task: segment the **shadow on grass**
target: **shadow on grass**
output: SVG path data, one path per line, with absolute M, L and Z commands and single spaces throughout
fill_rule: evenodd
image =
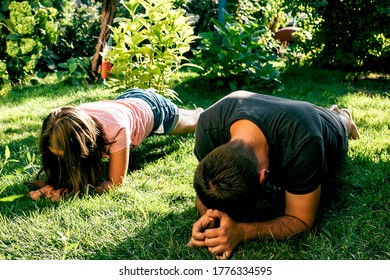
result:
M 280 75 L 280 80 L 282 81 L 284 89 L 272 92 L 270 89 L 259 87 L 250 89 L 252 91 L 264 94 L 269 94 L 291 99 L 295 99 L 307 101 L 326 108 L 333 104 L 337 103 L 339 98 L 352 92 L 360 92 L 369 96 L 375 94 L 379 94 L 386 97 L 389 97 L 390 80 L 390 76 L 385 74 L 376 74 L 364 73 L 356 74 L 338 70 L 330 70 L 307 67 L 303 67 L 293 66 Z M 233 91 L 227 86 L 216 87 L 218 86 L 211 87 L 211 81 L 204 77 L 197 77 L 186 80 L 175 88 L 179 95 L 178 96 L 186 106 L 193 104 L 200 107 L 207 108 L 224 96 Z
M 344 166 L 339 175 L 338 189 L 336 190 L 335 195 L 327 207 L 321 209 L 318 216 L 317 233 L 320 237 L 324 238 L 332 249 L 327 252 L 331 259 L 388 259 L 389 255 L 389 245 L 388 233 L 390 229 L 390 217 L 388 214 L 390 210 L 390 174 L 388 168 L 389 162 L 385 160 L 375 160 L 365 155 L 358 155 L 353 158 L 348 157 Z
M 193 133 L 185 135 L 176 135 L 152 136 L 148 138 L 140 145 L 130 152 L 130 156 L 129 171 L 139 170 L 144 168 L 144 166 L 148 164 L 156 161 L 180 149 L 180 143 L 184 141 L 188 140 L 194 137 Z
M 97 251 L 91 256 L 87 256 L 86 259 L 111 260 L 180 260 L 203 259 L 213 259 L 212 255 L 204 248 L 195 248 L 186 246 L 190 239 L 192 224 L 198 217 L 194 207 L 188 208 L 181 212 L 170 213 L 162 217 L 157 219 L 150 224 L 144 227 L 133 237 L 128 238 L 118 246 L 112 247 L 106 247 L 101 250 Z
M 28 147 L 29 150 L 33 153 L 37 153 L 37 148 L 38 150 L 37 142 L 37 138 L 33 136 L 29 136 L 22 139 L 14 141 L 12 141 L 6 144 L 9 148 L 11 153 L 11 158 L 15 159 L 15 155 L 19 156 L 18 160 L 20 160 L 20 157 L 26 156 L 23 153 L 22 147 Z M 5 130 L 5 134 L 19 134 L 21 133 L 23 129 L 21 128 L 19 129 L 10 129 L 6 131 Z M 5 145 L 0 145 L 0 154 L 3 155 L 5 150 Z M 40 129 L 40 128 L 33 126 L 38 130 Z M 37 154 L 35 155 L 38 156 Z
M 390 91 L 390 74 L 368 73 L 355 73 L 353 74 L 349 74 L 345 77 L 345 81 L 347 82 L 349 87 L 355 89 L 353 90 L 358 91 L 368 95 L 378 94 L 385 97 L 390 97 L 389 89 Z
M 282 97 L 307 101 L 326 108 L 333 104 L 337 104 L 339 98 L 354 92 L 365 94 L 369 96 L 378 94 L 385 97 L 389 97 L 390 76 L 385 74 L 377 74 L 363 73 L 357 74 L 336 70 L 330 70 L 306 67 L 300 67 L 294 66 L 285 71 L 281 76 L 284 88 L 285 89 L 274 94 Z
M 209 79 L 202 77 L 196 77 L 188 79 L 173 89 L 178 93 L 178 97 L 183 103 L 175 102 L 180 108 L 182 104 L 187 108 L 201 107 L 205 109 L 213 104 L 224 96 L 231 92 L 231 90 L 225 87 L 212 87 Z

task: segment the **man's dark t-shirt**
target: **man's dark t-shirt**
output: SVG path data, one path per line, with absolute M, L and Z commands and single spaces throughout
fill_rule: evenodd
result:
M 333 172 L 348 149 L 348 141 L 345 128 L 337 113 L 306 102 L 298 101 L 243 91 L 237 91 L 226 96 L 206 110 L 201 114 L 196 131 L 196 142 L 194 152 L 199 162 L 210 152 L 217 147 L 226 143 L 230 140 L 230 126 L 236 121 L 242 119 L 250 120 L 258 126 L 265 136 L 269 146 L 269 166 L 272 184 L 284 189 L 293 194 L 305 194 L 314 191 L 328 175 L 328 172 Z

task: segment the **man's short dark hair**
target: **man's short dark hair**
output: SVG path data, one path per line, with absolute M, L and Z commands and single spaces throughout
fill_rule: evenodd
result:
M 204 206 L 210 209 L 217 209 L 223 211 L 233 218 L 245 214 L 245 212 L 254 207 L 260 191 L 260 185 L 257 159 L 251 146 L 244 142 L 239 140 L 234 140 L 216 148 L 205 157 L 199 164 L 195 172 L 194 179 L 194 187 L 198 197 Z

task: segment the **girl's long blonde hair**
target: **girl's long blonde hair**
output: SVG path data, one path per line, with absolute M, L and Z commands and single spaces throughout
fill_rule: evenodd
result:
M 67 189 L 69 195 L 82 194 L 87 192 L 89 187 L 98 185 L 101 178 L 101 161 L 105 142 L 100 128 L 97 122 L 90 116 L 86 113 L 75 107 L 63 107 L 55 110 L 47 116 L 43 123 L 39 142 L 39 146 L 42 158 L 42 168 L 38 174 L 38 178 L 43 171 L 46 174 L 45 183 L 51 185 L 56 189 Z M 49 148 L 64 151 L 63 157 L 59 157 L 51 152 Z

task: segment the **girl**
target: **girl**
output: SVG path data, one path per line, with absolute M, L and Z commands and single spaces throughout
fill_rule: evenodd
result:
M 108 100 L 82 104 L 76 107 L 62 107 L 55 110 L 47 116 L 43 123 L 39 142 L 39 146 L 42 157 L 42 167 L 37 177 L 44 171 L 46 180 L 42 181 L 37 180 L 33 183 L 40 188 L 30 192 L 30 198 L 37 201 L 42 195 L 54 201 L 59 201 L 63 195 L 73 195 L 86 193 L 90 189 L 96 192 L 101 193 L 121 184 L 125 178 L 129 163 L 129 152 L 148 137 L 154 134 L 182 134 L 194 132 L 196 127 L 199 116 L 203 109 L 189 110 L 180 109 L 173 103 L 151 90 L 131 89 L 126 91 L 114 100 Z M 104 156 L 109 158 L 108 171 L 108 178 L 101 182 L 101 160 Z

